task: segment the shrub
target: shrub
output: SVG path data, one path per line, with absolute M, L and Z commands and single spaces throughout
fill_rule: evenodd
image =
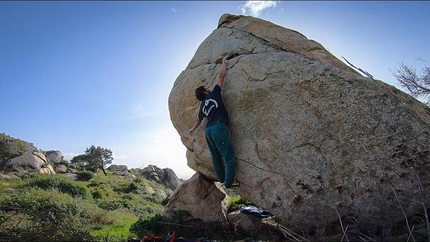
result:
M 47 191 L 32 188 L 16 193 L 0 197 L 0 211 L 2 211 L 2 216 L 0 216 L 0 236 L 1 240 L 5 239 L 8 241 L 21 241 L 23 237 L 27 241 L 91 241 L 92 238 L 89 232 L 87 220 L 80 216 L 86 208 L 83 204 L 83 200 L 77 200 L 66 194 L 62 194 L 55 190 Z
M 166 206 L 170 200 L 170 197 L 167 197 L 161 201 L 161 204 L 162 206 Z
M 97 190 L 96 190 L 92 192 L 91 193 L 93 198 L 95 199 L 99 199 L 103 198 L 103 193 L 101 191 Z
M 137 187 L 136 183 L 132 182 L 133 183 L 130 183 L 128 187 L 127 192 L 136 192 L 138 189 L 138 185 Z
M 19 179 L 0 185 L 0 190 L 7 187 L 14 188 L 16 192 L 0 194 L 0 241 L 18 241 L 23 238 L 28 241 L 124 241 L 132 234 L 129 228 L 142 216 L 141 222 L 147 217 L 154 222 L 154 215 L 163 213 L 165 208 L 159 203 L 163 200 L 159 195 L 146 193 L 144 189 L 146 185 L 163 190 L 164 187 L 154 182 L 149 182 L 143 177 L 132 180 L 116 176 L 95 176 L 89 181 L 74 181 L 60 175 L 53 175 L 39 174 L 31 172 L 24 175 Z M 150 221 L 146 221 L 148 227 Z
M 229 197 L 228 208 L 228 212 L 230 212 L 238 210 L 243 206 L 246 206 L 253 205 L 252 203 L 246 200 L 240 196 L 238 195 L 234 195 L 236 196 L 231 196 Z
M 105 198 L 105 199 L 98 202 L 98 206 L 103 209 L 110 211 L 112 211 L 123 207 L 123 202 L 119 199 L 111 199 Z
M 61 176 L 40 175 L 32 179 L 28 182 L 27 186 L 34 187 L 38 187 L 42 189 L 47 190 L 55 189 L 63 193 L 69 194 L 74 197 L 78 197 L 87 198 L 90 196 L 86 187 L 76 182 L 70 180 Z
M 139 237 L 143 237 L 141 236 L 151 233 L 156 234 L 160 233 L 158 225 L 157 227 L 159 221 L 160 223 L 164 217 L 159 214 L 154 215 L 156 216 L 147 216 L 145 217 L 141 216 L 137 222 L 133 224 L 130 228 L 130 232 L 134 233 L 135 234 Z
M 94 177 L 96 175 L 92 172 L 88 171 L 81 171 L 77 173 L 77 179 L 80 181 L 88 181 Z

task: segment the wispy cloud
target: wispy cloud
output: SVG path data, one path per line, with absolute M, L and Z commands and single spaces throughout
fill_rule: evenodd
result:
M 278 2 L 279 1 L 252 1 L 248 0 L 244 5 L 242 5 L 239 7 L 242 12 L 242 14 L 247 15 L 247 14 L 258 17 L 262 11 L 268 8 L 273 8 L 277 6 Z
M 177 9 L 172 7 L 171 10 L 172 12 L 177 13 L 179 11 Z

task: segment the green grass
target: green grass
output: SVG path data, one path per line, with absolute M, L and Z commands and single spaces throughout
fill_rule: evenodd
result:
M 81 241 L 126 241 L 131 237 L 139 237 L 129 230 L 142 216 L 152 216 L 163 213 L 164 208 L 161 204 L 164 198 L 156 194 L 149 194 L 146 189 L 147 185 L 153 189 L 166 189 L 163 185 L 147 180 L 138 173 L 136 179 L 131 179 L 114 175 L 108 170 L 108 177 L 101 173 L 84 176 L 89 179 L 74 181 L 59 174 L 52 175 L 29 173 L 24 175 L 19 179 L 10 180 L 0 179 L 0 189 L 13 188 L 13 192 L 2 195 L 0 199 L 0 239 L 12 240 L 31 235 L 34 240 L 43 239 L 69 241 L 77 238 Z M 12 216 L 19 220 L 9 221 L 5 219 Z
M 228 212 L 230 212 L 238 210 L 243 206 L 246 206 L 253 205 L 253 204 L 245 199 L 238 195 L 231 195 L 233 196 L 229 196 L 228 205 Z
M 91 231 L 91 235 L 104 241 L 125 241 L 129 238 L 138 236 L 131 232 L 130 233 L 130 228 L 133 224 L 137 222 L 139 218 L 137 215 L 122 210 L 116 210 L 109 213 L 109 215 L 115 218 L 114 224 L 110 225 L 106 225 L 102 226 L 98 225 L 94 226 Z

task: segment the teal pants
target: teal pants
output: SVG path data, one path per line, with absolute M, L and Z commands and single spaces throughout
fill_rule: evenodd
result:
M 217 123 L 216 124 L 205 129 L 205 135 L 210 152 L 211 152 L 213 167 L 219 182 L 226 184 L 232 184 L 234 180 L 235 174 L 235 163 L 236 161 L 233 147 L 229 131 L 225 123 Z

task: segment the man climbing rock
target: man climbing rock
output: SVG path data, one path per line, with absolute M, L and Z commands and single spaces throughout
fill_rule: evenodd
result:
M 227 67 L 226 68 L 227 55 L 222 60 L 220 73 L 216 84 L 212 91 L 209 91 L 203 86 L 198 87 L 195 91 L 196 97 L 201 103 L 198 115 L 192 128 L 188 132 L 189 135 L 199 126 L 203 118 L 207 118 L 207 122 L 205 130 L 205 135 L 209 150 L 210 150 L 213 165 L 218 181 L 225 184 L 223 185 L 227 188 L 236 187 L 240 185 L 240 183 L 234 180 L 236 159 L 229 131 L 226 125 L 229 123 L 229 118 L 225 106 L 221 97 L 221 91 L 225 78 Z

